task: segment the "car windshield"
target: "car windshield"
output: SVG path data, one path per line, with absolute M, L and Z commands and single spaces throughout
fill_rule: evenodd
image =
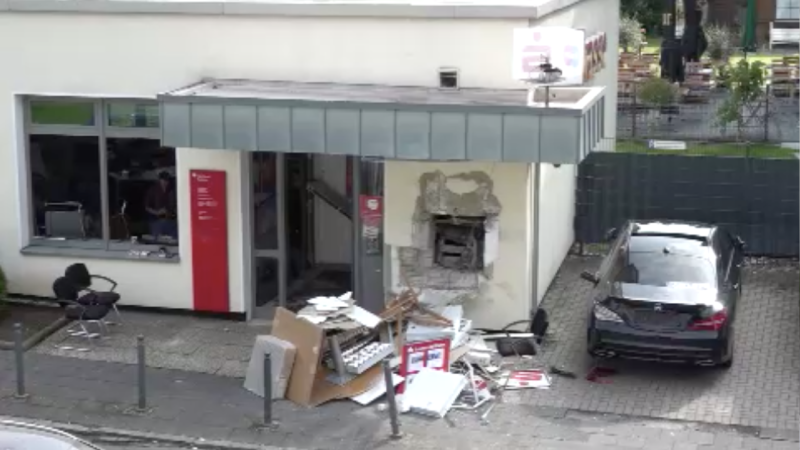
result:
M 687 285 L 685 284 L 710 286 L 715 284 L 716 275 L 714 264 L 706 257 L 702 243 L 698 241 L 672 238 L 635 236 L 631 239 L 625 264 L 618 273 L 615 281 L 619 282 L 654 286 Z M 665 253 L 665 248 L 670 250 Z

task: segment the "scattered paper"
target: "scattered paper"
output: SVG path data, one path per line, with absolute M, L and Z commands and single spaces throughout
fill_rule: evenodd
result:
M 356 396 L 350 397 L 351 400 L 363 406 L 368 405 L 377 399 L 386 394 L 386 385 L 384 377 L 380 377 L 368 390 Z M 394 387 L 398 386 L 404 381 L 403 377 L 392 373 L 392 382 Z
M 346 315 L 351 319 L 369 328 L 374 328 L 382 322 L 382 319 L 378 316 L 360 307 L 356 306 Z

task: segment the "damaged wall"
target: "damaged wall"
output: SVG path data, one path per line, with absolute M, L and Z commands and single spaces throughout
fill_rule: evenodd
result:
M 516 320 L 527 318 L 532 298 L 529 283 L 531 269 L 529 222 L 530 214 L 529 165 L 519 163 L 385 161 L 385 243 L 390 249 L 386 271 L 392 274 L 390 288 L 396 292 L 403 288 L 405 276 L 417 288 L 422 288 L 428 301 L 448 301 L 463 302 L 467 317 L 473 320 L 476 327 L 499 327 Z M 455 270 L 442 267 L 434 262 L 434 234 L 433 219 L 442 216 L 455 216 L 467 218 L 484 218 L 485 241 L 483 245 L 483 267 L 478 270 Z

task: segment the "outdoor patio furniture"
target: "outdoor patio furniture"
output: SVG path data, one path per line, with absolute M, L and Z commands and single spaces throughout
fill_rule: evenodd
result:
M 82 291 L 87 291 L 96 295 L 98 304 L 109 305 L 115 312 L 118 323 L 122 323 L 121 315 L 116 304 L 121 298 L 120 293 L 114 292 L 118 284 L 113 280 L 104 276 L 90 273 L 86 265 L 82 263 L 74 263 L 65 269 L 65 277 L 69 280 Z M 106 291 L 100 291 L 92 288 L 93 282 L 96 279 L 103 280 L 111 285 L 110 289 Z M 109 324 L 114 324 L 110 321 Z
M 79 330 L 74 329 L 67 329 L 68 335 L 76 337 L 81 336 L 90 340 L 101 336 L 103 332 L 107 332 L 106 324 L 104 320 L 111 310 L 111 306 L 107 304 L 102 304 L 98 302 L 99 297 L 96 293 L 92 292 L 82 295 L 79 294 L 80 289 L 72 281 L 65 277 L 60 277 L 53 283 L 53 291 L 56 297 L 58 303 L 64 307 L 64 313 L 66 318 L 77 322 Z M 88 324 L 94 324 L 99 332 L 93 333 L 89 332 Z

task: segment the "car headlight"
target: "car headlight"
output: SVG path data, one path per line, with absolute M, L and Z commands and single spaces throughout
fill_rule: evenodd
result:
M 606 307 L 598 304 L 595 304 L 593 312 L 594 316 L 597 320 L 611 322 L 623 322 L 622 318 L 616 313 L 612 311 Z

